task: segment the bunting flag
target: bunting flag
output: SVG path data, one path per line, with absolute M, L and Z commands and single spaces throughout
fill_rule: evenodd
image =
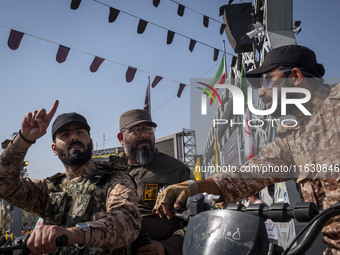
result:
M 205 15 L 203 17 L 203 24 L 207 29 L 209 25 L 209 17 Z
M 58 63 L 62 63 L 65 62 L 66 59 L 70 50 L 70 48 L 62 45 L 59 45 L 58 51 L 56 56 L 56 60 Z
M 167 43 L 168 45 L 172 43 L 173 41 L 173 40 L 175 33 L 173 31 L 169 30 L 168 30 L 167 37 Z
M 194 48 L 197 41 L 192 39 L 190 39 L 189 50 L 192 52 Z
M 144 33 L 145 30 L 148 23 L 148 22 L 142 19 L 140 19 L 137 30 L 137 33 L 140 34 Z
M 218 59 L 219 51 L 218 49 L 214 48 L 214 55 L 213 60 L 216 61 Z
M 96 72 L 105 59 L 100 57 L 95 56 L 95 57 L 90 67 L 90 71 L 92 72 Z
M 79 9 L 78 8 L 81 2 L 81 0 L 72 0 L 71 3 L 70 8 L 73 10 Z
M 178 6 L 177 14 L 182 17 L 184 14 L 185 6 L 180 4 Z
M 152 83 L 152 88 L 153 88 L 164 78 L 162 77 L 157 75 L 154 79 Z
M 129 66 L 127 71 L 126 74 L 126 82 L 129 82 L 127 83 L 131 82 L 134 78 L 135 74 L 137 70 L 137 68 Z
M 200 168 L 201 168 L 200 157 L 197 157 L 196 163 L 195 166 L 193 173 L 196 180 L 201 180 L 202 178 Z
M 222 23 L 220 27 L 220 34 L 222 35 L 226 27 L 226 26 L 227 25 Z
M 120 12 L 120 10 L 118 10 L 112 7 L 110 7 L 109 11 L 109 15 L 108 19 L 109 23 L 113 23 L 117 18 Z
M 11 29 L 10 34 L 8 40 L 8 45 L 10 49 L 14 50 L 18 49 L 19 46 L 23 37 L 24 33 Z
M 16 50 L 19 46 L 24 35 L 25 34 L 32 37 L 54 44 L 58 45 L 58 50 L 56 56 L 56 60 L 59 64 L 65 62 L 71 49 L 71 48 L 57 43 L 44 38 L 37 37 L 37 36 L 17 31 L 11 28 L 8 40 L 8 47 L 13 50 Z M 91 72 L 96 72 L 99 68 L 102 63 L 106 60 L 110 62 L 124 66 L 127 66 L 127 65 L 117 62 L 113 60 L 100 57 L 87 52 L 76 50 L 78 49 L 72 49 L 88 55 L 95 56 L 89 68 Z M 128 67 L 126 74 L 126 82 L 131 82 L 134 78 L 137 71 L 137 67 L 128 66 Z M 180 98 L 183 91 L 186 86 L 186 84 L 178 82 L 179 84 L 179 88 L 177 93 L 177 97 Z M 164 77 L 156 75 L 152 83 L 152 88 L 154 88 Z M 175 82 L 174 80 L 169 78 L 164 78 Z M 151 73 L 141 70 L 143 73 Z M 193 46 L 195 42 L 193 39 Z
M 151 116 L 151 103 L 150 88 L 150 76 L 148 76 L 148 82 L 145 98 L 144 105 L 143 109 L 147 111 L 148 111 L 148 112 Z
M 186 85 L 187 84 L 180 83 L 177 95 L 178 98 L 180 98 L 183 91 Z
M 160 2 L 160 0 L 153 0 L 153 4 L 155 7 L 159 7 L 158 6 Z

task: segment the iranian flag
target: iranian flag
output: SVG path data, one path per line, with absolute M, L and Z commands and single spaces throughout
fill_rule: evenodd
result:
M 223 55 L 221 62 L 217 71 L 215 75 L 211 81 L 210 81 L 209 85 L 213 87 L 216 85 L 214 84 L 224 84 L 226 79 L 226 74 L 224 62 L 225 64 L 224 58 L 226 57 Z M 211 99 L 210 97 L 210 105 L 212 105 L 213 101 L 212 97 Z M 218 89 L 219 88 L 215 89 L 218 90 Z

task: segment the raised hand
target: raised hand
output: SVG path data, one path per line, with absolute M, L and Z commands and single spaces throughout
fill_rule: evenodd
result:
M 36 110 L 32 112 L 28 112 L 25 116 L 21 126 L 21 133 L 24 138 L 29 141 L 33 142 L 45 134 L 48 127 L 58 107 L 59 101 L 57 100 L 56 99 L 52 107 L 48 113 L 45 112 L 47 111 L 43 108 L 38 111 Z

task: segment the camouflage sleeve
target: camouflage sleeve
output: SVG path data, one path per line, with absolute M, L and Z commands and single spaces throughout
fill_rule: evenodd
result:
M 133 242 L 139 235 L 141 228 L 141 219 L 142 219 L 137 206 L 138 199 L 136 187 L 131 178 L 124 172 L 119 172 L 111 181 L 108 192 L 106 204 L 106 212 L 102 212 L 96 213 L 93 217 L 94 221 L 87 222 L 91 227 L 91 234 L 90 246 L 95 247 L 111 247 L 118 248 L 123 247 Z
M 33 213 L 39 216 L 43 215 L 45 196 L 44 189 L 44 185 L 43 181 L 20 177 L 20 173 L 22 168 L 23 161 L 27 151 L 27 149 L 23 149 L 10 142 L 7 147 L 3 152 L 0 157 L 0 197 L 5 200 L 9 203 L 17 207 Z
M 245 198 L 257 192 L 271 184 L 289 180 L 294 178 L 283 171 L 280 172 L 281 166 L 288 166 L 292 164 L 293 160 L 290 154 L 289 149 L 281 138 L 277 137 L 273 142 L 265 146 L 261 151 L 259 155 L 254 157 L 244 164 L 236 167 L 234 173 L 227 172 L 210 177 L 215 181 L 223 196 L 223 199 L 228 203 L 233 203 Z M 277 166 L 279 171 L 271 173 L 268 172 L 268 168 L 264 168 L 267 166 Z

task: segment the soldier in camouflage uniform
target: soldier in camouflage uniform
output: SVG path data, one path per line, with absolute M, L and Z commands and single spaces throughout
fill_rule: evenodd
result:
M 141 218 L 137 205 L 136 186 L 129 175 L 112 167 L 101 165 L 96 165 L 91 159 L 93 143 L 89 133 L 90 129 L 85 118 L 77 113 L 69 113 L 58 115 L 52 126 L 52 133 L 53 139 L 52 150 L 61 160 L 65 168 L 65 173 L 60 173 L 42 180 L 36 180 L 20 177 L 21 166 L 28 148 L 39 138 L 44 135 L 49 124 L 58 106 L 57 99 L 49 113 L 43 109 L 26 114 L 18 134 L 7 146 L 0 158 L 0 197 L 4 199 L 13 205 L 30 212 L 44 219 L 44 225 L 34 230 L 27 243 L 28 248 L 35 254 L 44 254 L 58 251 L 57 254 L 121 254 L 125 249 L 117 249 L 125 246 L 137 239 L 141 226 Z M 65 234 L 69 240 L 69 247 L 57 249 L 55 239 Z
M 169 221 L 165 219 L 161 219 L 152 212 L 158 193 L 167 186 L 173 184 L 184 181 L 189 180 L 191 171 L 185 164 L 174 158 L 158 151 L 155 147 L 155 142 L 154 129 L 157 125 L 152 120 L 150 115 L 147 111 L 139 109 L 135 109 L 123 113 L 120 118 L 120 132 L 117 137 L 124 148 L 128 161 L 128 171 L 130 175 L 135 181 L 137 185 L 137 191 L 139 199 L 138 206 L 143 217 L 142 228 L 143 233 L 149 235 L 151 239 L 150 243 L 139 248 L 136 254 L 151 255 L 159 254 L 176 255 L 181 254 L 184 237 L 183 222 L 175 218 Z
M 227 203 L 233 203 L 254 193 L 273 183 L 295 178 L 301 196 L 304 201 L 313 202 L 321 209 L 325 209 L 340 201 L 339 161 L 340 157 L 340 84 L 332 86 L 326 86 L 321 78 L 324 74 L 324 69 L 322 65 L 317 63 L 315 53 L 306 47 L 294 45 L 280 47 L 273 50 L 266 55 L 263 65 L 256 69 L 247 73 L 248 80 L 255 86 L 259 86 L 258 79 L 250 80 L 250 78 L 266 78 L 267 83 L 262 82 L 262 87 L 259 91 L 259 95 L 269 109 L 272 102 L 272 87 L 282 88 L 283 87 L 294 86 L 308 89 L 311 93 L 311 99 L 304 105 L 311 115 L 307 117 L 297 109 L 291 109 L 289 113 L 295 116 L 298 124 L 294 126 L 279 127 L 275 141 L 263 147 L 259 154 L 242 166 L 238 166 L 237 170 L 247 167 L 259 167 L 265 165 L 294 167 L 302 172 L 293 178 L 285 173 L 277 173 L 276 176 L 259 174 L 244 176 L 237 175 L 235 179 L 228 173 L 220 174 L 197 182 L 199 192 L 206 192 L 221 195 Z M 172 217 L 168 204 L 173 204 L 178 210 L 188 197 L 194 194 L 185 182 L 169 187 L 161 194 L 153 210 L 160 216 Z M 323 241 L 329 245 L 324 254 L 340 254 L 340 218 L 338 215 L 328 222 L 323 229 Z M 308 168 L 326 166 L 327 173 L 308 172 Z M 278 112 L 274 112 L 274 117 Z M 289 79 L 280 79 L 285 77 Z

